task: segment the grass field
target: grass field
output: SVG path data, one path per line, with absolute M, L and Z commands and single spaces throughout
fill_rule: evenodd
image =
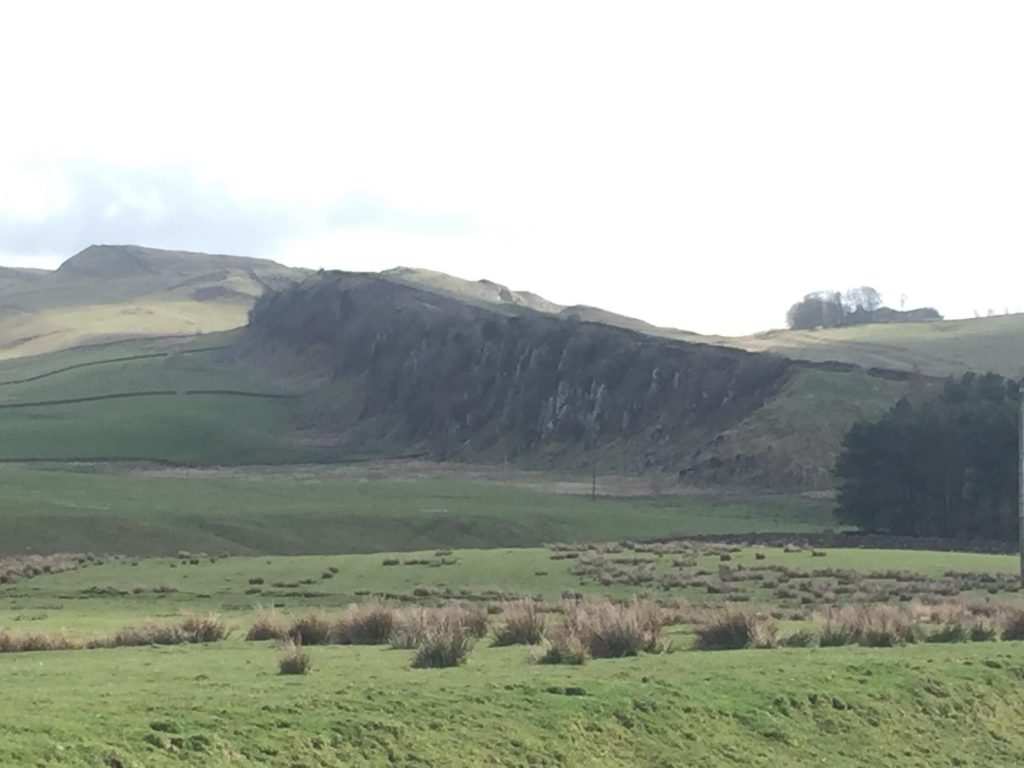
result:
M 0 429 L 5 437 L 0 446 L 0 460 L 37 459 L 68 460 L 111 459 L 155 460 L 189 464 L 235 464 L 298 461 L 310 458 L 313 452 L 291 441 L 293 401 L 280 397 L 259 397 L 253 395 L 287 395 L 291 393 L 261 372 L 222 359 L 220 349 L 226 341 L 224 335 L 194 339 L 136 341 L 79 349 L 0 364 Z
M 589 477 L 514 469 L 381 461 L 328 466 L 322 442 L 295 430 L 297 401 L 298 385 L 268 371 L 248 368 L 226 350 L 236 333 L 141 339 L 28 355 L 133 333 L 182 334 L 237 326 L 265 282 L 302 278 L 282 268 L 200 256 L 100 248 L 61 275 L 22 275 L 18 301 L 0 323 L 0 685 L 0 766 L 139 768 L 151 766 L 563 766 L 1015 766 L 1024 764 L 1024 737 L 1015 723 L 1024 706 L 1024 645 L 1005 630 L 1023 600 L 1014 557 L 981 554 L 644 540 L 707 534 L 818 533 L 834 527 L 829 497 L 698 492 L 646 478 L 600 477 L 598 499 L 588 499 Z M 718 438 L 712 449 L 726 468 L 748 463 L 762 474 L 726 479 L 825 489 L 840 437 L 853 420 L 878 416 L 907 386 L 866 374 L 798 370 L 778 396 Z M 372 599 L 394 606 L 486 605 L 491 635 L 477 641 L 464 667 L 412 670 L 413 651 L 370 646 L 311 646 L 312 671 L 302 678 L 278 675 L 278 648 L 242 639 L 264 608 L 291 619 Z M 813 360 L 836 360 L 943 375 L 971 368 L 1020 375 L 1024 318 L 770 334 L 722 342 Z M 658 600 L 665 642 L 632 658 L 590 660 L 583 667 L 536 665 L 525 647 L 493 647 L 494 634 L 514 598 L 539 600 L 550 621 L 561 622 L 577 599 Z M 818 630 L 829 611 L 878 607 L 917 621 L 937 605 L 952 614 L 1002 622 L 999 642 L 924 643 L 946 625 L 915 626 L 925 634 L 901 647 L 782 648 L 710 652 L 693 650 L 702 627 L 726 605 L 776 625 L 785 636 Z M 99 644 L 125 626 L 175 625 L 186 612 L 216 612 L 234 633 L 210 644 L 27 651 L 11 637 Z M 440 275 L 441 290 L 470 293 L 474 301 L 506 300 L 488 284 L 451 285 Z M 165 259 L 174 269 L 138 268 Z
M 0 553 L 49 552 L 111 552 L 134 555 L 171 554 L 183 549 L 208 552 L 300 554 L 362 552 L 457 547 L 535 546 L 546 541 L 594 541 L 688 534 L 764 531 L 809 532 L 831 528 L 831 501 L 791 496 L 751 497 L 711 494 L 654 497 L 590 498 L 507 483 L 459 478 L 455 473 L 434 474 L 394 464 L 355 466 L 345 472 L 327 467 L 272 467 L 229 470 L 150 470 L 135 468 L 0 465 Z M 83 425 L 82 440 L 89 438 Z
M 915 647 L 895 650 L 837 649 L 675 654 L 593 662 L 581 669 L 530 666 L 522 648 L 479 648 L 464 669 L 409 670 L 409 652 L 362 647 L 314 648 L 314 672 L 300 679 L 277 676 L 274 651 L 265 644 L 232 643 L 209 647 L 24 654 L 1 657 L 0 760 L 4 765 L 115 766 L 481 766 L 862 766 L 877 765 L 1009 767 L 1024 762 L 1024 737 L 1015 722 L 1023 705 L 1024 643 Z
M 650 559 L 656 579 L 635 585 L 624 579 L 604 583 L 592 574 L 579 575 L 579 559 L 557 559 L 558 553 L 543 547 L 499 549 L 457 549 L 439 558 L 434 551 L 317 556 L 288 556 L 211 558 L 191 553 L 186 558 L 110 559 L 102 564 L 0 586 L 0 626 L 83 632 L 117 629 L 117 624 L 153 616 L 173 616 L 184 610 L 223 612 L 244 626 L 258 606 L 295 610 L 311 607 L 341 607 L 377 594 L 403 600 L 484 599 L 490 596 L 532 596 L 555 602 L 566 592 L 622 599 L 643 592 L 667 599 L 684 599 L 697 604 L 717 604 L 742 599 L 753 604 L 785 606 L 789 611 L 817 609 L 831 601 L 852 600 L 850 596 L 820 596 L 835 589 L 835 577 L 811 576 L 822 569 L 851 570 L 867 578 L 874 588 L 908 593 L 913 586 L 906 575 L 881 577 L 883 572 L 908 572 L 934 581 L 951 572 L 1011 577 L 1019 564 L 1014 556 L 868 549 L 828 549 L 823 559 L 808 550 L 793 553 L 770 547 L 746 547 L 730 555 L 729 568 L 786 568 L 790 574 L 773 586 L 748 581 L 739 591 L 709 591 L 705 585 L 693 586 L 693 577 L 702 570 L 710 575 L 699 581 L 721 587 L 719 547 L 711 547 L 693 557 L 693 565 L 681 570 L 670 556 Z M 997 597 L 982 589 L 965 589 L 957 599 L 1017 601 L 1017 594 L 1000 589 Z M 794 597 L 780 601 L 775 592 L 783 583 L 795 592 Z M 829 585 L 816 596 L 801 584 Z M 688 577 L 681 581 L 661 578 L 682 571 Z M 805 595 L 815 598 L 807 604 L 800 599 Z M 617 569 L 628 576 L 630 567 Z
M 453 551 L 451 566 L 382 565 L 388 554 L 317 557 L 227 558 L 190 564 L 190 559 L 117 560 L 0 587 L 0 628 L 99 634 L 147 616 L 168 622 L 183 609 L 221 609 L 238 630 L 228 641 L 203 645 L 0 654 L 0 764 L 55 766 L 439 766 L 812 766 L 1013 766 L 1024 760 L 1024 740 L 1014 722 L 1024 702 L 1024 643 L 1012 641 L 880 648 L 855 647 L 704 652 L 690 650 L 692 636 L 686 627 L 669 627 L 667 652 L 620 659 L 595 659 L 581 667 L 536 666 L 523 646 L 500 648 L 480 640 L 462 668 L 411 670 L 412 652 L 376 646 L 320 646 L 309 648 L 313 669 L 306 677 L 280 676 L 274 643 L 241 640 L 256 600 L 282 602 L 285 611 L 341 604 L 362 591 L 406 590 L 414 584 L 447 582 L 455 587 L 486 583 L 499 590 L 552 592 L 579 586 L 570 561 L 552 559 L 552 549 Z M 731 554 L 736 565 L 773 564 L 805 569 L 821 563 L 868 572 L 889 566 L 937 575 L 949 569 L 1012 573 L 1014 559 L 998 556 L 829 549 L 824 560 L 806 552 L 746 548 Z M 253 578 L 316 581 L 316 598 L 255 596 L 244 593 Z M 179 592 L 113 594 L 156 585 Z M 719 560 L 711 551 L 698 555 L 699 565 Z M 338 570 L 329 580 L 320 576 L 331 566 Z

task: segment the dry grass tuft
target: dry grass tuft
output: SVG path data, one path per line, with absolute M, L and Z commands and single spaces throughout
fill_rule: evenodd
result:
M 441 611 L 433 616 L 418 647 L 412 663 L 413 668 L 442 668 L 458 666 L 466 662 L 474 642 L 463 623 L 455 616 L 448 612 Z
M 329 635 L 329 642 L 339 644 L 366 645 L 379 645 L 388 643 L 393 631 L 397 610 L 383 603 L 374 601 L 350 606 L 344 613 L 331 627 Z
M 1002 621 L 1002 639 L 1011 641 L 1024 640 L 1024 610 L 1016 609 L 1007 611 Z
M 315 611 L 296 618 L 292 623 L 288 633 L 292 639 L 304 646 L 323 645 L 328 643 L 331 637 L 332 623 L 331 618 L 322 611 Z
M 283 675 L 305 675 L 311 670 L 311 659 L 300 643 L 288 639 L 281 647 L 281 654 L 278 660 L 279 673 Z
M 246 636 L 246 641 L 286 640 L 289 636 L 290 626 L 286 618 L 275 610 L 259 611 Z
M 519 644 L 534 645 L 540 644 L 544 637 L 546 618 L 537 603 L 531 600 L 520 600 L 507 603 L 503 606 L 503 622 L 498 628 L 495 635 L 494 646 L 506 646 Z
M 571 603 L 566 608 L 566 629 L 580 640 L 593 658 L 617 658 L 636 655 L 641 652 L 655 652 L 661 649 L 662 622 L 659 608 L 651 602 L 636 600 L 626 604 L 619 604 L 608 601 Z
M 588 646 L 577 634 L 573 629 L 566 625 L 560 625 L 549 631 L 539 652 L 532 657 L 536 663 L 545 664 L 581 665 L 587 661 L 590 655 Z
M 418 648 L 425 640 L 431 617 L 431 609 L 418 606 L 413 606 L 400 609 L 396 612 L 389 641 L 392 648 L 410 650 Z
M 903 606 L 877 605 L 847 606 L 837 609 L 830 609 L 824 616 L 819 643 L 825 648 L 855 643 L 867 647 L 890 647 L 917 642 L 920 632 L 914 620 L 914 614 L 911 609 Z
M 186 641 L 192 643 L 207 643 L 225 640 L 231 633 L 230 629 L 219 615 L 215 613 L 193 614 L 186 615 L 179 627 L 186 637 Z
M 66 636 L 63 632 L 16 634 L 10 633 L 5 630 L 0 630 L 0 653 L 13 653 L 39 651 L 77 650 L 87 646 L 83 642 Z
M 696 640 L 695 647 L 699 650 L 731 650 L 753 648 L 771 648 L 777 645 L 777 625 L 773 619 L 750 611 L 733 608 L 725 608 L 715 614 L 705 623 L 695 628 Z

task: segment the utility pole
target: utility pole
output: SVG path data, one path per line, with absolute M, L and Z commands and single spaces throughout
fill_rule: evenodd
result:
M 1020 567 L 1021 582 L 1024 586 L 1024 388 L 1022 388 L 1019 398 L 1020 402 L 1020 418 L 1019 449 L 1018 459 L 1019 463 L 1019 489 L 1018 493 L 1019 513 L 1018 521 L 1019 533 Z

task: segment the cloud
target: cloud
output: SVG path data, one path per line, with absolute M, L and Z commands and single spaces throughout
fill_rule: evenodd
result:
M 591 303 L 660 323 L 710 332 L 744 333 L 780 325 L 787 305 L 809 290 L 872 284 L 892 299 L 903 293 L 952 315 L 971 315 L 974 307 L 1024 309 L 1017 286 L 1024 278 L 1024 235 L 1018 223 L 1024 204 L 1024 102 L 1015 96 L 1024 55 L 1016 34 L 1024 20 L 1024 6 L 1011 0 L 977 8 L 933 0 L 839 4 L 809 0 L 621 4 L 566 2 L 305 3 L 293 10 L 255 3 L 183 1 L 164 8 L 98 0 L 61 5 L 61 25 L 44 4 L 14 3 L 3 21 L 11 33 L 0 51 L 6 117 L 0 124 L 0 249 L 29 258 L 63 257 L 92 242 L 123 242 L 274 257 L 309 267 L 370 268 L 412 264 L 535 290 L 561 303 Z
M 404 235 L 449 236 L 465 231 L 471 225 L 465 217 L 408 211 L 357 195 L 339 200 L 325 200 L 315 207 L 286 202 L 239 199 L 221 185 L 200 180 L 186 168 L 128 168 L 77 162 L 55 167 L 47 164 L 23 165 L 17 172 L 3 175 L 0 203 L 0 239 L 6 252 L 23 261 L 35 258 L 51 261 L 54 253 L 66 257 L 93 243 L 137 243 L 156 247 L 249 255 L 263 255 L 280 251 L 283 243 L 305 239 L 317 239 L 337 231 L 382 231 Z M 294 260 L 309 262 L 293 249 L 289 253 Z

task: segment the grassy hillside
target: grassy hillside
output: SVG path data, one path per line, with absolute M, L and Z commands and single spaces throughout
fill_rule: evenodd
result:
M 143 248 L 136 246 L 92 246 L 67 260 L 57 271 L 7 270 L 0 274 L 0 359 L 33 355 L 109 339 L 175 334 L 184 335 L 220 331 L 243 325 L 253 301 L 269 288 L 279 288 L 304 278 L 306 272 L 264 260 Z
M 933 322 L 876 324 L 809 331 L 776 330 L 744 337 L 704 336 L 683 330 L 653 326 L 641 319 L 623 316 L 594 307 L 563 307 L 522 291 L 512 291 L 488 281 L 470 281 L 427 270 L 398 269 L 382 274 L 389 279 L 427 289 L 473 303 L 508 307 L 525 306 L 544 312 L 631 330 L 662 338 L 727 346 L 758 352 L 768 352 L 795 359 L 818 362 L 839 361 L 864 367 L 911 371 L 918 370 L 925 375 L 942 377 L 969 371 L 993 371 L 1008 377 L 1021 378 L 1024 372 L 1024 314 L 984 318 Z
M 125 247 L 93 247 L 74 257 L 55 273 L 16 271 L 0 282 L 0 301 L 16 301 L 21 308 L 0 319 L 0 428 L 7 437 L 0 445 L 0 460 L 145 459 L 190 464 L 294 463 L 430 452 L 469 461 L 501 462 L 511 457 L 523 465 L 584 470 L 596 459 L 604 472 L 645 472 L 653 468 L 671 481 L 678 472 L 686 482 L 790 490 L 827 489 L 842 436 L 855 419 L 876 417 L 907 391 L 909 385 L 865 374 L 776 365 L 775 379 L 751 369 L 759 360 L 731 361 L 729 353 L 675 343 L 690 335 L 642 326 L 584 308 L 563 308 L 489 282 L 469 282 L 422 270 L 392 270 L 355 293 L 406 286 L 405 304 L 393 306 L 371 296 L 350 322 L 337 323 L 329 301 L 317 339 L 291 309 L 281 315 L 296 326 L 275 343 L 244 333 L 179 334 L 242 324 L 255 295 L 304 275 L 269 262 Z M 989 350 L 993 362 L 1007 347 L 988 332 L 997 327 L 1010 340 L 1015 317 L 973 323 L 859 327 L 832 334 L 931 334 L 955 346 L 974 333 L 965 355 Z M 777 334 L 757 341 L 790 340 L 793 355 L 898 367 L 920 353 L 908 342 L 885 360 L 858 356 L 865 347 L 848 340 L 813 346 L 818 334 Z M 374 340 L 375 367 L 338 374 L 340 361 L 367 360 L 361 348 L 326 350 L 322 341 L 340 328 L 363 328 L 355 342 Z M 547 330 L 516 342 L 512 332 L 499 345 L 489 318 L 521 314 L 518 329 L 540 322 Z M 126 333 L 147 335 L 147 339 L 81 345 L 49 354 L 26 354 L 84 339 L 110 340 Z M 425 306 L 433 307 L 422 322 L 442 317 L 431 336 L 409 332 L 408 312 L 422 314 Z M 551 317 L 568 314 L 592 321 L 561 326 Z M 467 432 L 438 439 L 443 428 L 472 423 Z M 602 329 L 602 324 L 635 329 L 644 336 Z M 668 347 L 644 339 L 650 335 L 671 337 Z M 542 414 L 547 402 L 563 402 L 553 414 Z M 591 440 L 585 448 L 579 436 L 599 427 Z M 403 406 L 385 401 L 390 393 L 400 396 Z M 5 326 L 14 337 L 3 347 Z M 513 385 L 513 372 L 528 377 Z M 934 366 L 953 365 L 937 357 Z
M 802 369 L 789 379 L 779 394 L 739 424 L 725 432 L 696 458 L 704 482 L 735 482 L 739 479 L 755 484 L 825 489 L 832 487 L 832 468 L 839 453 L 842 438 L 855 421 L 877 419 L 909 390 L 908 384 L 869 375 L 861 370 L 842 373 L 815 369 Z
M 135 341 L 84 348 L 0 363 L 0 460 L 31 460 L 146 459 L 190 464 L 283 462 L 307 459 L 311 453 L 291 441 L 293 393 L 263 372 L 237 363 L 223 350 L 230 337 L 211 337 L 193 341 L 165 339 Z
M 243 333 L 141 339 L 82 346 L 47 354 L 0 361 L 0 460 L 150 460 L 189 464 L 274 464 L 407 455 L 429 449 L 427 438 L 405 439 L 382 423 L 396 411 L 386 408 L 343 444 L 332 420 L 351 425 L 365 409 L 370 392 L 357 374 L 322 387 L 334 363 L 321 353 L 305 357 L 258 341 L 240 344 Z M 569 469 L 588 468 L 595 455 L 604 474 L 637 472 L 641 461 L 665 459 L 662 488 L 682 469 L 684 481 L 790 490 L 825 489 L 831 487 L 831 468 L 845 430 L 855 419 L 876 417 L 907 391 L 908 385 L 861 373 L 791 368 L 775 393 L 766 384 L 762 395 L 740 408 L 733 385 L 721 390 L 722 415 L 709 414 L 695 427 L 686 427 L 670 440 L 650 438 L 666 417 L 649 415 L 650 426 L 619 439 L 608 438 L 594 455 L 568 439 L 552 439 L 522 460 L 535 466 Z M 650 372 L 638 369 L 610 385 L 633 418 L 650 406 Z M 697 409 L 721 386 L 714 371 L 691 370 L 680 379 Z M 520 439 L 506 429 L 490 453 L 466 453 L 461 460 L 500 462 L 507 454 L 500 447 Z M 429 378 L 420 386 L 405 385 L 414 401 L 438 403 Z M 646 367 L 666 367 L 670 358 L 651 349 Z M 589 406 L 581 400 L 594 394 L 580 390 L 575 408 L 586 420 Z M 599 342 L 601 330 L 587 325 L 587 337 Z M 395 365 L 406 365 L 409 355 L 395 355 Z M 395 372 L 391 381 L 409 381 L 403 372 Z M 525 414 L 529 404 L 521 401 L 515 407 Z M 576 371 L 582 387 L 590 380 Z M 521 416 L 527 428 L 536 420 Z M 683 417 L 692 418 L 693 411 L 683 408 Z M 551 354 L 541 345 L 536 354 Z
M 847 362 L 862 366 L 902 370 L 917 370 L 926 375 L 937 376 L 958 375 L 969 370 L 980 372 L 992 371 L 1015 379 L 1024 376 L 1024 313 L 999 317 L 902 324 L 879 324 L 810 331 L 775 331 L 742 338 L 716 337 L 714 342 L 749 350 L 770 352 L 797 359 Z

